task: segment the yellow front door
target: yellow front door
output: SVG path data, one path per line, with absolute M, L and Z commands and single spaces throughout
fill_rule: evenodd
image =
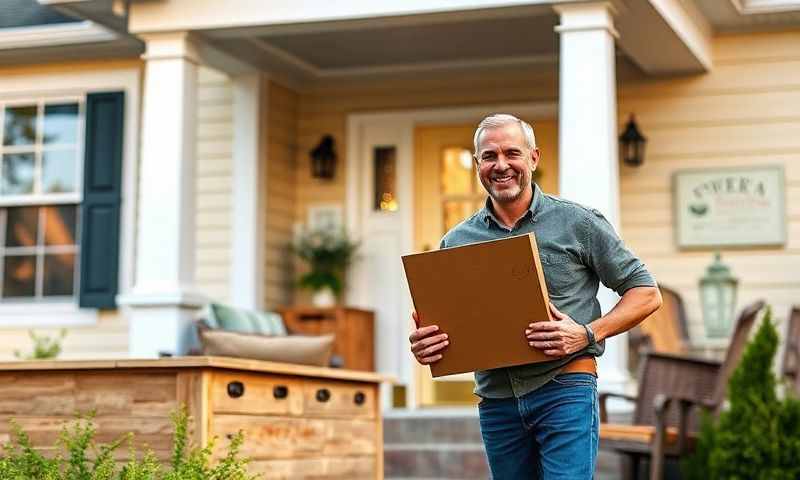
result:
M 483 206 L 487 196 L 477 177 L 475 164 L 472 157 L 474 125 L 444 125 L 440 126 L 421 126 L 415 129 L 415 182 L 415 247 L 417 251 L 437 249 L 443 234 Z M 456 375 L 433 380 L 429 368 L 417 365 L 416 376 L 417 403 L 422 406 L 439 406 L 472 405 L 478 400 L 472 393 L 473 383 L 471 374 Z M 545 192 L 557 194 L 558 182 L 557 135 L 557 121 L 553 119 L 532 121 L 538 146 L 543 154 L 534 179 Z

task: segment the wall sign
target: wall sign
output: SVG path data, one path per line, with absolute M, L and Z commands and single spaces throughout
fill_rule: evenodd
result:
M 737 246 L 763 246 L 784 245 L 786 237 L 784 175 L 782 167 L 777 166 L 753 167 L 684 170 L 674 173 L 673 188 L 677 243 L 680 248 L 691 248 Z

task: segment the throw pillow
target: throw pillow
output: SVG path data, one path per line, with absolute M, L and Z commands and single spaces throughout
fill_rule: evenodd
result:
M 281 317 L 279 314 L 272 312 L 252 312 L 252 319 L 256 328 L 256 332 L 264 335 L 279 336 L 287 336 L 287 331 Z
M 210 316 L 214 319 L 209 323 L 212 325 L 216 324 L 220 328 L 224 330 L 247 333 L 256 333 L 256 328 L 248 311 L 241 309 L 227 306 L 222 304 L 212 303 L 210 306 Z
M 270 361 L 318 366 L 328 366 L 334 342 L 334 335 L 306 336 L 297 335 L 287 336 L 266 336 L 255 334 L 247 334 L 228 331 L 201 329 L 199 330 L 204 355 L 225 356 Z

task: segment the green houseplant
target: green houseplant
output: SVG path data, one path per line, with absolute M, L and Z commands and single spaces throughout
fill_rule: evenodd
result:
M 748 345 L 740 363 L 731 376 L 728 390 L 729 408 L 720 413 L 719 418 L 715 420 L 709 415 L 704 416 L 696 450 L 682 465 L 685 478 L 692 480 L 726 480 L 730 479 L 785 480 L 800 478 L 800 401 L 789 393 L 783 400 L 777 395 L 776 388 L 778 381 L 772 370 L 772 362 L 778 347 L 778 336 L 776 328 L 771 319 L 771 311 L 767 309 L 763 322 L 752 341 Z
M 298 286 L 311 290 L 315 296 L 314 304 L 320 306 L 331 306 L 344 289 L 344 274 L 351 263 L 359 244 L 351 240 L 344 230 L 313 230 L 299 235 L 292 248 L 295 253 L 308 267 L 308 271 L 299 278 Z

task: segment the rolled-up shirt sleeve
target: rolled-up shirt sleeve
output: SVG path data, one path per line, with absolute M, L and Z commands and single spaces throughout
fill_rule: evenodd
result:
M 621 296 L 630 288 L 647 286 L 652 288 L 657 286 L 655 279 L 647 269 L 643 262 L 628 249 L 610 223 L 599 211 L 592 209 L 585 219 L 585 254 L 587 263 L 595 272 L 601 282 Z

